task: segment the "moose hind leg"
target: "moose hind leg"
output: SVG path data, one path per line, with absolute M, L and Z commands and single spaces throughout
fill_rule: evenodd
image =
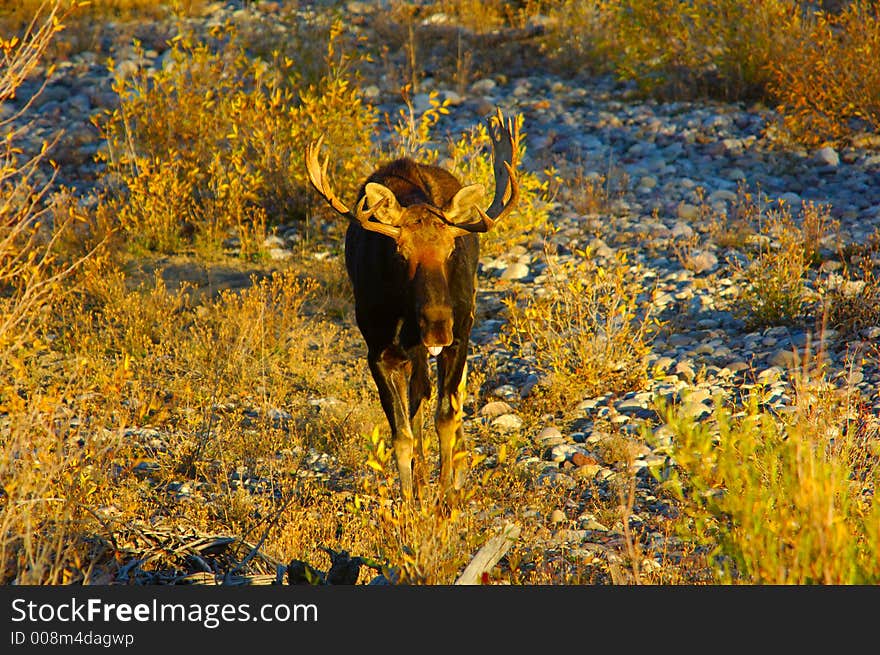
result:
M 399 475 L 402 495 L 407 501 L 413 498 L 413 460 L 414 440 L 410 421 L 409 398 L 410 379 L 412 371 L 412 364 L 402 352 L 389 348 L 382 352 L 378 357 L 368 356 L 370 368 L 379 393 L 382 406 L 391 428 L 393 449 Z

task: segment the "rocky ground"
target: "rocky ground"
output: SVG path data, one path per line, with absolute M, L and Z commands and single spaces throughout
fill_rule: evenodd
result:
M 602 461 L 599 446 L 606 434 L 595 426 L 610 420 L 625 433 L 637 434 L 643 421 L 657 421 L 649 403 L 656 394 L 687 401 L 687 411 L 698 418 L 709 414 L 715 395 L 737 399 L 757 384 L 765 385 L 765 405 L 781 412 L 790 404 L 792 367 L 809 341 L 815 348 L 820 336 L 812 327 L 780 326 L 750 332 L 726 302 L 744 282 L 727 263 L 736 254 L 707 239 L 698 217 L 708 209 L 716 216 L 730 216 L 736 204 L 738 188 L 766 195 L 767 202 L 784 201 L 796 219 L 802 202 L 828 204 L 841 229 L 832 237 L 844 244 L 864 244 L 880 226 L 880 135 L 860 135 L 846 148 L 809 150 L 782 144 L 772 129 L 776 116 L 766 107 L 708 102 L 661 102 L 635 99 L 631 88 L 608 78 L 562 78 L 537 69 L 533 75 L 474 79 L 463 94 L 428 78 L 414 99 L 417 108 L 427 106 L 427 91 L 436 90 L 451 103 L 438 129 L 456 135 L 470 128 L 497 105 L 510 114 L 523 113 L 527 152 L 523 167 L 536 171 L 551 163 L 563 170 L 582 169 L 584 182 L 604 178 L 616 186 L 601 214 L 584 214 L 574 192 L 561 195 L 550 216 L 556 230 L 551 238 L 561 262 L 591 244 L 597 257 L 610 257 L 618 247 L 637 248 L 636 259 L 654 289 L 653 308 L 672 328 L 653 342 L 653 366 L 659 373 L 646 387 L 619 397 L 604 396 L 579 399 L 576 414 L 529 429 L 536 449 L 521 462 L 539 484 L 575 486 L 578 476 L 611 477 L 615 472 Z M 530 359 L 504 350 L 498 338 L 502 320 L 492 316 L 499 307 L 498 295 L 513 289 L 531 293 L 547 282 L 544 243 L 535 238 L 498 257 L 483 257 L 479 271 L 481 319 L 474 329 L 473 371 L 492 353 L 501 361 L 492 400 L 473 410 L 468 422 L 488 423 L 497 431 L 523 430 L 517 408 L 541 378 Z M 60 165 L 59 181 L 86 193 L 95 182 L 98 164 L 92 159 L 101 144 L 89 118 L 117 103 L 103 52 L 85 52 L 60 65 L 34 107 L 35 127 L 30 133 L 35 145 L 61 128 L 65 130 L 54 157 Z M 830 379 L 860 388 L 874 415 L 880 415 L 880 368 L 873 345 L 880 336 L 880 324 L 853 335 L 824 332 Z M 588 550 L 615 535 L 615 526 L 604 526 L 585 513 L 571 529 L 556 531 L 553 541 Z M 126 43 L 107 43 L 123 72 L 137 66 L 162 66 L 163 52 L 147 49 L 145 60 L 136 60 Z M 668 462 L 669 452 L 661 439 L 639 447 L 635 467 L 642 468 Z M 380 110 L 395 116 L 400 106 L 399 91 L 376 84 L 367 90 Z M 640 484 L 633 522 L 650 521 L 650 514 L 668 509 Z M 205 21 L 217 21 L 247 10 L 216 3 Z M 16 101 L 0 107 L 0 115 L 11 113 L 34 90 L 36 81 L 24 84 Z M 822 253 L 826 272 L 842 267 L 831 241 Z M 370 9 L 352 2 L 349 10 L 368 26 Z M 697 242 L 686 267 L 677 246 Z M 284 258 L 285 239 L 274 240 L 275 255 Z M 333 465 L 318 455 L 312 463 L 318 471 Z

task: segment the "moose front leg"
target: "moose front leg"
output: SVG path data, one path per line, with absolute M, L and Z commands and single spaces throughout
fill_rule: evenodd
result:
M 382 406 L 392 431 L 392 442 L 394 455 L 398 469 L 402 495 L 407 500 L 412 500 L 414 491 L 413 476 L 414 439 L 410 419 L 409 394 L 412 365 L 404 353 L 394 348 L 388 348 L 375 357 L 373 353 L 368 354 L 369 365 L 378 390 Z
M 410 378 L 409 395 L 409 412 L 411 429 L 414 439 L 414 446 L 413 473 L 416 490 L 422 486 L 426 485 L 428 480 L 428 465 L 423 434 L 423 421 L 426 406 L 431 394 L 431 383 L 429 374 L 427 358 L 423 347 L 420 346 L 409 352 L 410 360 L 413 366 Z
M 463 409 L 466 396 L 466 382 L 467 372 L 466 359 L 467 343 L 445 348 L 438 358 L 438 397 L 435 424 L 439 438 L 440 456 L 440 480 L 442 489 L 448 501 L 454 501 L 458 491 L 463 487 L 465 464 L 463 418 Z

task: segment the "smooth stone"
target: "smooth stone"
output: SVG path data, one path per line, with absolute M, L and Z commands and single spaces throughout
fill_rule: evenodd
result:
M 559 429 L 554 426 L 548 426 L 537 432 L 539 433 L 535 436 L 535 440 L 541 442 L 545 445 L 555 445 L 564 441 L 563 435 Z
M 840 163 L 840 158 L 838 153 L 832 146 L 827 146 L 817 150 L 814 156 L 816 162 L 824 166 L 838 167 Z
M 492 420 L 491 425 L 496 428 L 503 430 L 512 431 L 518 430 L 523 426 L 523 422 L 521 418 L 514 414 L 503 414 Z
M 482 407 L 479 415 L 490 418 L 494 418 L 506 414 L 512 414 L 513 408 L 507 402 L 501 401 L 491 401 Z
M 528 266 L 519 262 L 515 262 L 506 267 L 501 275 L 501 279 L 508 280 L 519 280 L 528 277 L 530 272 Z
M 700 209 L 694 205 L 686 203 L 681 203 L 677 209 L 677 216 L 681 219 L 689 221 L 692 221 L 698 218 L 700 213 Z

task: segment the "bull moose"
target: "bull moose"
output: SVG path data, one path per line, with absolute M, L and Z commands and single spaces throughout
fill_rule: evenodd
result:
M 487 120 L 493 149 L 494 199 L 486 211 L 481 208 L 485 188 L 480 184 L 462 185 L 449 171 L 402 157 L 373 171 L 361 188 L 353 213 L 334 193 L 327 177 L 329 155 L 321 165 L 319 157 L 323 136 L 306 148 L 305 157 L 309 178 L 314 187 L 335 211 L 349 219 L 345 240 L 345 263 L 354 292 L 356 321 L 368 348 L 367 358 L 392 435 L 393 450 L 404 500 L 412 499 L 425 475 L 425 455 L 422 436 L 423 406 L 430 396 L 429 355 L 436 358 L 438 391 L 435 421 L 440 450 L 440 485 L 446 499 L 453 500 L 464 483 L 463 440 L 462 423 L 467 371 L 466 361 L 470 332 L 474 321 L 476 278 L 480 233 L 486 232 L 512 209 L 518 197 L 517 166 L 519 135 L 516 119 L 506 119 L 499 110 Z

